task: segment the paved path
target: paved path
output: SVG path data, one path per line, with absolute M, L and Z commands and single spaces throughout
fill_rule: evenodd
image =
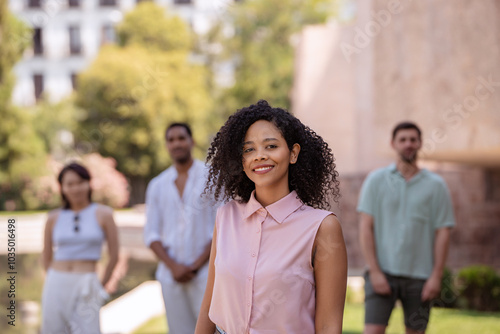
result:
M 100 312 L 101 324 L 101 329 L 103 334 L 128 334 L 133 332 L 150 319 L 165 313 L 160 283 L 156 281 L 147 281 L 137 287 L 119 298 L 109 303 L 102 308 Z
M 31 253 L 40 253 L 43 248 L 43 233 L 47 215 L 45 212 L 40 214 L 22 214 L 11 216 L 0 215 L 0 254 L 6 254 L 7 250 L 7 222 L 10 217 L 16 220 L 16 254 Z M 145 221 L 145 213 L 127 209 L 126 211 L 115 211 L 114 216 L 118 229 L 121 248 L 126 251 L 129 256 L 144 260 L 154 260 L 152 253 L 143 244 L 142 232 Z

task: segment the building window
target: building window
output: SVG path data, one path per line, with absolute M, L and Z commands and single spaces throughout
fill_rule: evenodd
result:
M 28 5 L 28 7 L 33 8 L 41 8 L 41 0 L 29 0 Z
M 101 0 L 99 1 L 100 5 L 101 6 L 116 6 L 116 0 Z
M 190 0 L 175 0 L 174 3 L 177 4 L 190 4 L 193 2 Z
M 101 42 L 102 40 L 101 44 L 105 44 L 114 43 L 116 40 L 115 30 L 113 26 L 111 25 L 104 25 L 102 28 L 101 35 L 102 33 Z
M 37 102 L 41 99 L 42 94 L 44 90 L 44 80 L 43 75 L 39 74 L 34 74 L 33 76 L 34 88 L 35 98 Z
M 42 33 L 42 29 L 40 28 L 36 28 L 34 29 L 33 42 L 34 54 L 37 55 L 43 55 L 43 48 Z
M 71 79 L 72 89 L 75 90 L 77 89 L 77 75 L 76 73 L 72 73 L 71 75 Z
M 80 32 L 80 28 L 75 26 L 71 26 L 73 27 L 69 27 L 69 33 L 70 53 L 72 55 L 77 55 L 81 53 L 81 43 Z
M 68 0 L 68 7 L 74 7 L 72 8 L 79 7 L 80 7 L 80 0 Z

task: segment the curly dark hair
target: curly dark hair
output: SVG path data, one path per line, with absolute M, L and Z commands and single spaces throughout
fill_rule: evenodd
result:
M 242 167 L 242 154 L 244 138 L 249 127 L 258 120 L 265 120 L 271 122 L 280 130 L 290 151 L 295 143 L 299 144 L 301 148 L 297 163 L 289 165 L 289 188 L 296 191 L 298 196 L 303 203 L 316 208 L 326 209 L 330 207 L 330 197 L 337 203 L 340 196 L 338 176 L 333 154 L 325 141 L 311 129 L 303 124 L 295 116 L 280 108 L 272 108 L 266 100 L 261 100 L 257 103 L 241 109 L 229 117 L 216 135 L 208 151 L 207 163 L 210 167 L 205 193 L 212 193 L 216 200 L 229 200 L 233 199 L 246 203 L 250 199 L 251 193 L 255 188 L 255 184 L 247 177 Z

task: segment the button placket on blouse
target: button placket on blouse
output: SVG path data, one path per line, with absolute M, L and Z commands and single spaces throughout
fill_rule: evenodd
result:
M 258 215 L 254 216 L 252 220 L 252 225 L 254 225 L 256 233 L 253 235 L 251 245 L 250 251 L 251 269 L 247 277 L 247 294 L 248 298 L 247 303 L 248 310 L 247 311 L 247 323 L 249 327 L 252 302 L 253 280 L 255 273 L 258 256 L 260 248 L 262 234 L 261 233 L 262 229 L 262 225 L 265 221 L 267 217 L 267 211 L 262 208 L 257 211 Z

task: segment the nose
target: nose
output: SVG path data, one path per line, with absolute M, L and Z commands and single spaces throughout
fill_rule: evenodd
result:
M 173 140 L 171 143 L 171 148 L 175 150 L 179 148 L 183 148 L 181 147 L 183 146 L 181 141 L 179 140 Z
M 255 156 L 254 161 L 260 161 L 267 160 L 268 158 L 267 154 L 262 150 L 258 150 L 256 155 Z

